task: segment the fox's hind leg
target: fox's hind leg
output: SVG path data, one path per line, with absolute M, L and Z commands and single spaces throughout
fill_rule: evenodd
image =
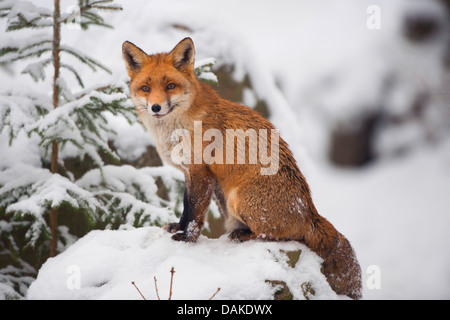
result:
M 231 232 L 228 237 L 231 240 L 237 242 L 241 242 L 256 239 L 257 237 L 257 235 L 247 228 L 248 229 L 237 229 Z

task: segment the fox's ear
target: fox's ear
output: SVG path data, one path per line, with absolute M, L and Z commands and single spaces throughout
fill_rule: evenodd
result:
M 123 58 L 125 62 L 127 70 L 129 76 L 132 77 L 141 69 L 148 56 L 145 52 L 130 42 L 125 41 L 122 46 L 122 52 Z
M 193 42 L 191 38 L 187 37 L 178 43 L 173 50 L 169 53 L 169 57 L 172 57 L 173 65 L 181 72 L 193 72 L 194 68 L 194 61 L 195 51 Z

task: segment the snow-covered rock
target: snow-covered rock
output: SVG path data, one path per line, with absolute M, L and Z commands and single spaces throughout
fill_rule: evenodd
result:
M 92 231 L 58 256 L 47 260 L 40 270 L 37 278 L 29 288 L 28 299 L 143 299 L 132 283 L 133 281 L 146 299 L 157 299 L 155 287 L 155 276 L 160 298 L 168 300 L 171 274 L 170 269 L 174 267 L 172 299 L 208 299 L 220 288 L 214 299 L 274 299 L 274 295 L 282 290 L 294 299 L 341 299 L 346 297 L 337 295 L 332 291 L 320 269 L 322 260 L 304 245 L 296 242 L 274 242 L 252 241 L 241 243 L 232 243 L 225 235 L 216 240 L 201 236 L 196 243 L 186 243 L 173 241 L 170 234 L 157 227 L 145 227 L 130 230 L 106 231 Z

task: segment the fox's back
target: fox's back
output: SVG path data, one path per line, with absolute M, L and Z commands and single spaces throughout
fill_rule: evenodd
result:
M 218 98 L 214 104 L 204 106 L 209 110 L 202 119 L 203 132 L 213 128 L 219 128 L 224 138 L 222 153 L 223 159 L 222 163 L 212 163 L 209 167 L 220 183 L 226 195 L 237 192 L 246 205 L 251 203 L 261 207 L 262 212 L 269 211 L 276 216 L 275 212 L 288 212 L 294 215 L 308 213 L 301 213 L 308 207 L 307 203 L 312 201 L 304 194 L 309 194 L 309 188 L 286 142 L 280 137 L 277 129 L 266 119 L 256 111 L 248 107 Z M 271 174 L 261 175 L 261 167 L 268 167 L 260 161 L 261 153 L 277 162 L 277 169 Z M 239 140 L 226 132 L 235 132 L 240 129 L 245 135 L 245 141 L 244 150 L 239 150 Z M 234 148 L 233 153 L 234 157 L 231 162 L 227 157 L 227 143 Z M 238 150 L 244 154 L 244 163 L 238 163 Z M 203 85 L 205 91 L 214 96 L 213 89 L 206 85 Z M 271 154 L 272 143 L 277 144 L 276 154 Z M 256 149 L 251 146 L 251 138 L 256 142 Z M 272 139 L 274 135 L 278 136 L 276 140 Z M 258 161 L 251 161 L 252 156 Z M 205 145 L 212 142 L 206 140 Z M 230 144 L 229 138 L 233 138 Z M 256 152 L 256 156 L 252 153 Z

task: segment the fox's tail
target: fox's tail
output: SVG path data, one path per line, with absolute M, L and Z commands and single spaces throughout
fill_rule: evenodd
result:
M 323 265 L 323 271 L 332 289 L 337 293 L 346 295 L 353 299 L 362 299 L 362 282 L 361 269 L 356 257 L 355 253 L 348 240 L 343 235 L 338 232 L 338 234 L 334 248 L 331 249 L 328 255 L 324 260 Z
M 353 299 L 362 299 L 362 282 L 361 269 L 356 257 L 356 255 L 348 240 L 341 234 L 324 218 L 320 217 L 314 224 L 314 231 L 312 236 L 305 243 L 324 260 L 323 265 L 323 272 L 326 277 L 328 282 L 333 290 L 338 294 L 346 295 Z

